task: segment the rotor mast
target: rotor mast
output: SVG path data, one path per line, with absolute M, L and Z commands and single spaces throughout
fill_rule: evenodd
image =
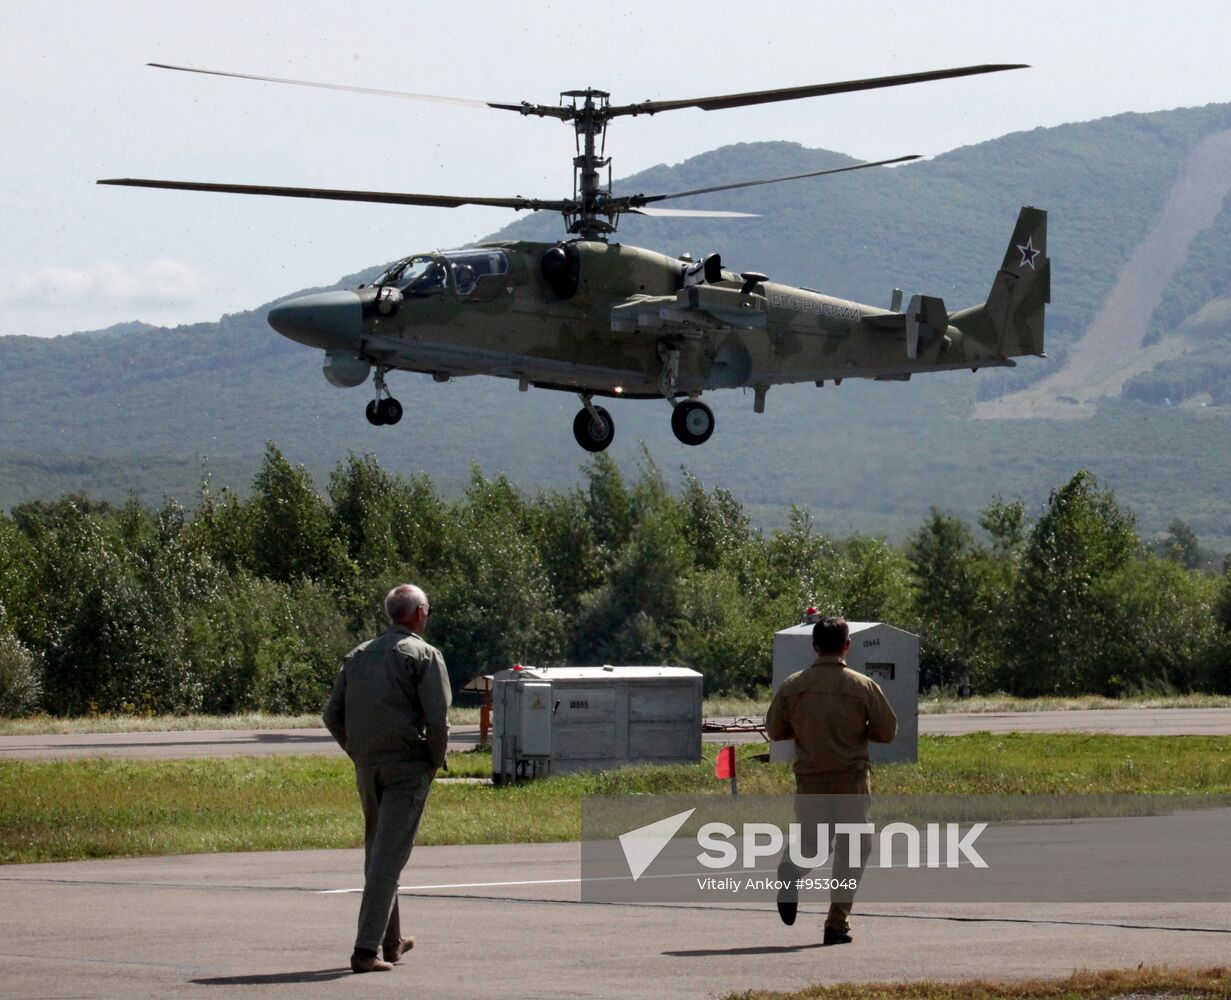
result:
M 611 158 L 605 156 L 605 140 L 610 108 L 610 94 L 603 91 L 588 89 L 582 91 L 563 92 L 560 99 L 571 99 L 577 151 L 574 161 L 574 196 L 577 206 L 574 211 L 564 213 L 568 232 L 584 240 L 604 240 L 617 229 L 618 212 L 612 212 L 610 186 L 603 187 L 600 171 L 605 167 L 610 171 Z M 601 139 L 601 148 L 595 149 Z

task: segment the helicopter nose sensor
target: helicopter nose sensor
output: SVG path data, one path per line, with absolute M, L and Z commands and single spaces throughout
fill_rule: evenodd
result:
M 357 345 L 363 334 L 361 301 L 357 292 L 344 290 L 312 294 L 293 298 L 274 307 L 268 313 L 267 320 L 272 328 L 283 336 L 308 346 L 322 348 Z

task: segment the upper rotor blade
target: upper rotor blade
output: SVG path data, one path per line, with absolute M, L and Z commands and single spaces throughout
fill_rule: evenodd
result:
M 97 180 L 97 184 L 150 188 L 259 195 L 343 201 L 427 206 L 451 208 L 468 205 L 510 208 L 520 210 L 544 210 L 567 211 L 576 207 L 570 202 L 548 201 L 518 197 L 508 198 L 450 196 L 352 190 L 206 183 L 143 179 L 121 178 Z
M 650 101 L 610 109 L 609 116 L 647 114 L 686 108 L 698 108 L 708 111 L 874 89 L 1024 68 L 1029 68 L 1027 64 L 986 64 L 973 66 L 807 86 L 679 100 Z
M 373 95 L 384 96 L 476 107 L 495 107 L 496 105 L 484 101 L 436 95 L 430 95 L 301 80 L 221 71 L 156 63 L 146 63 L 151 67 L 192 73 L 283 84 Z
M 631 196 L 628 200 L 631 206 L 640 207 L 645 204 L 658 201 L 733 189 L 764 185 L 824 175 L 846 172 L 920 159 L 918 153 L 886 160 L 860 163 L 853 165 L 767 179 L 759 179 L 659 195 L 641 195 Z

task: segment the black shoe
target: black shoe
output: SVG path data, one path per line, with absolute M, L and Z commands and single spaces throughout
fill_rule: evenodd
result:
M 798 891 L 792 883 L 787 886 L 779 889 L 777 899 L 777 907 L 778 913 L 783 923 L 788 926 L 793 925 L 796 921 L 798 906 Z
M 823 946 L 851 943 L 852 939 L 851 935 L 832 927 L 826 926 L 824 929 Z

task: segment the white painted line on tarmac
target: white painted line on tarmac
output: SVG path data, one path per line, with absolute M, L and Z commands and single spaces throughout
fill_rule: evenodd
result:
M 423 890 L 434 890 L 472 888 L 484 888 L 518 886 L 557 884 L 573 884 L 585 881 L 581 878 L 565 878 L 561 879 L 528 880 L 448 884 L 409 886 L 399 886 L 399 892 L 407 892 Z M 363 888 L 348 888 L 344 889 L 318 890 L 319 894 L 333 894 L 362 893 Z
M 428 890 L 448 890 L 470 888 L 491 888 L 521 886 L 567 884 L 579 884 L 589 882 L 622 881 L 631 881 L 631 874 L 621 876 L 585 877 L 533 880 L 503 881 L 430 885 L 399 886 L 399 892 L 405 893 Z M 710 877 L 713 872 L 695 872 L 693 873 L 673 873 L 649 875 L 643 875 L 641 879 L 670 879 L 704 877 Z M 316 890 L 318 894 L 349 894 L 362 893 L 364 889 L 359 888 Z M 776 866 L 772 868 L 754 869 L 741 869 L 740 876 L 772 873 L 777 871 Z

